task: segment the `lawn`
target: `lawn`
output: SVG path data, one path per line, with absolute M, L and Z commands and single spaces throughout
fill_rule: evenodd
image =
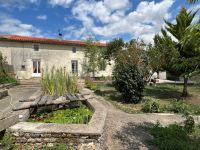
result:
M 102 96 L 113 104 L 118 108 L 126 112 L 131 113 L 140 113 L 145 112 L 142 110 L 144 106 L 148 107 L 152 105 L 153 105 L 154 108 L 154 101 L 156 106 L 159 105 L 159 110 L 154 112 L 169 112 L 182 113 L 189 110 L 190 115 L 191 114 L 200 114 L 200 86 L 198 85 L 189 85 L 188 88 L 190 95 L 188 98 L 184 99 L 181 96 L 181 94 L 183 86 L 179 84 L 158 84 L 155 86 L 146 86 L 145 90 L 144 91 L 144 96 L 142 102 L 138 104 L 124 103 L 124 101 L 120 93 L 118 93 L 112 85 L 113 84 L 99 83 L 98 85 L 98 89 L 100 89 L 96 91 L 96 93 Z
M 172 124 L 166 127 L 164 127 L 159 124 L 158 124 L 148 130 L 153 137 L 154 138 L 149 141 L 150 143 L 151 144 L 157 147 L 161 150 L 199 150 L 200 148 L 200 141 L 199 143 L 200 137 L 200 127 L 199 125 L 195 125 L 192 130 L 193 131 L 189 132 L 185 129 L 185 125 L 176 124 Z

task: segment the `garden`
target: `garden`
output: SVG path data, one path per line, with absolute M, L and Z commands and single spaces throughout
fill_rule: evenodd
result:
M 11 83 L 15 85 L 18 84 L 17 80 L 13 77 L 14 76 L 8 73 L 8 72 L 4 67 L 4 65 L 8 64 L 7 63 L 6 59 L 2 54 L 0 51 L 0 84 L 4 84 Z

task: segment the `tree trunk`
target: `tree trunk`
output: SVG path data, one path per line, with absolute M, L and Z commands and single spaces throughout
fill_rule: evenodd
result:
M 182 97 L 187 97 L 188 96 L 188 92 L 187 88 L 188 84 L 188 77 L 184 77 L 184 85 L 182 95 Z
M 95 78 L 95 71 L 92 72 L 93 78 Z

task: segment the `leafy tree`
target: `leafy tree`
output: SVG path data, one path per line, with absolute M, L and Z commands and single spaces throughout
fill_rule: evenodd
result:
M 108 43 L 107 46 L 106 51 L 104 53 L 104 58 L 109 61 L 111 60 L 115 60 L 118 54 L 121 52 L 125 45 L 125 41 L 124 43 L 123 39 L 114 39 L 114 40 Z
M 103 58 L 103 54 L 104 50 L 101 48 L 100 48 L 97 46 L 92 38 L 90 38 L 86 40 L 87 45 L 86 43 L 86 48 L 84 52 L 85 53 L 86 61 L 84 65 L 84 69 L 86 73 L 92 73 L 93 77 L 95 77 L 95 72 L 99 71 L 99 69 L 100 69 L 102 65 L 106 66 L 105 61 Z
M 156 35 L 154 39 L 155 49 L 154 47 L 155 53 L 158 53 L 159 59 L 162 61 L 159 61 L 162 67 L 168 71 L 172 74 L 179 76 L 183 76 L 184 78 L 184 86 L 182 94 L 182 96 L 187 96 L 188 92 L 187 88 L 188 80 L 192 75 L 199 73 L 200 67 L 200 54 L 198 40 L 197 44 L 195 41 L 199 39 L 199 36 L 197 39 L 193 39 L 199 35 L 199 24 L 195 25 L 192 25 L 192 22 L 195 16 L 196 12 L 192 13 L 191 11 L 189 12 L 184 8 L 182 8 L 180 12 L 176 18 L 176 23 L 174 24 L 165 20 L 166 25 L 165 29 L 161 29 L 162 35 L 163 36 L 157 35 Z M 167 31 L 173 36 L 175 40 L 172 40 L 171 36 L 167 35 Z

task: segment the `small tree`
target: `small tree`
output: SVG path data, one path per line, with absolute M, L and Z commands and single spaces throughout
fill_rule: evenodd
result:
M 154 53 L 158 53 L 158 55 L 160 60 L 159 62 L 161 66 L 172 74 L 178 76 L 183 76 L 184 80 L 184 85 L 183 89 L 182 96 L 186 97 L 188 94 L 187 86 L 188 84 L 188 79 L 195 74 L 199 73 L 200 69 L 200 54 L 199 35 L 200 30 L 198 25 L 199 23 L 196 25 L 192 25 L 192 22 L 195 16 L 196 12 L 195 13 L 189 12 L 184 8 L 182 8 L 180 12 L 176 18 L 176 24 L 171 23 L 167 21 L 165 21 L 166 25 L 165 29 L 161 29 L 162 35 L 163 36 L 157 35 L 155 36 L 154 41 Z M 172 38 L 167 34 L 167 30 L 173 37 L 177 40 L 172 40 Z
M 144 82 L 143 77 L 140 72 L 137 66 L 133 64 L 128 63 L 126 63 L 115 66 L 113 74 L 113 84 L 117 91 L 119 91 L 122 95 L 124 99 L 125 102 L 137 103 L 141 101 L 143 96 L 144 87 L 145 83 Z
M 115 67 L 113 73 L 113 84 L 117 90 L 121 93 L 124 99 L 124 101 L 129 102 L 138 103 L 142 99 L 144 87 L 145 84 L 143 75 L 147 73 L 145 68 L 146 64 L 146 59 L 144 51 L 144 45 L 142 41 L 135 40 L 131 40 L 128 44 L 127 42 L 126 45 L 116 56 L 115 61 Z
M 93 39 L 91 38 L 90 38 L 86 40 L 87 45 L 86 43 L 86 48 L 84 52 L 85 54 L 86 60 L 84 65 L 84 69 L 86 73 L 92 73 L 92 76 L 95 77 L 95 73 L 100 70 L 101 65 L 106 63 L 104 59 L 103 58 L 103 49 L 98 47 L 95 43 Z

